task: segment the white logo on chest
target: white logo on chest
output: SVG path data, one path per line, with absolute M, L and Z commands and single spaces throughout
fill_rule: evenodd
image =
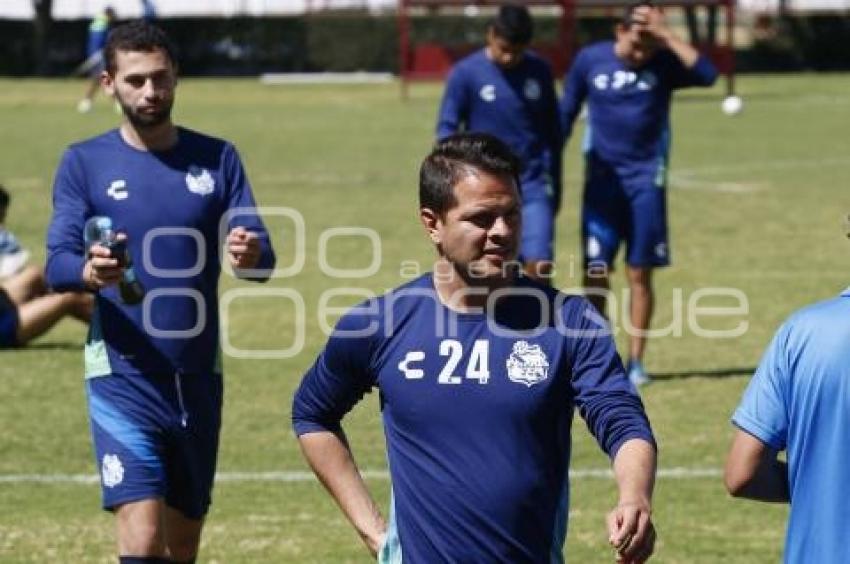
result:
M 491 84 L 487 84 L 481 88 L 479 94 L 481 99 L 486 102 L 492 102 L 496 100 L 496 93 L 495 86 Z
M 191 165 L 185 177 L 187 187 L 190 192 L 203 196 L 211 194 L 214 191 L 215 183 L 214 179 L 207 169 Z
M 125 180 L 121 179 L 113 181 L 107 189 L 106 192 L 108 196 L 118 201 L 126 199 L 129 195 L 127 189 Z
M 528 387 L 546 380 L 548 376 L 549 363 L 544 352 L 539 345 L 533 345 L 525 341 L 517 341 L 513 346 L 512 352 L 506 362 L 508 376 L 511 381 L 523 384 Z
M 404 374 L 405 379 L 422 379 L 424 376 L 424 371 L 419 368 L 414 368 L 410 365 L 414 363 L 419 363 L 425 359 L 425 355 L 423 351 L 409 351 L 404 358 L 398 365 L 398 369 Z
M 111 488 L 119 484 L 123 481 L 124 473 L 123 465 L 117 455 L 105 454 L 102 460 L 102 479 L 104 486 Z

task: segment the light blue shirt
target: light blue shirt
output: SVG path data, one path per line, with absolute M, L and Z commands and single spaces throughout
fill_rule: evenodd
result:
M 776 334 L 732 419 L 734 424 L 776 450 L 787 450 L 791 506 L 784 555 L 785 563 L 815 562 L 819 564 L 846 563 L 850 559 L 848 505 L 850 498 L 850 287 L 839 297 L 804 308 L 789 318 Z

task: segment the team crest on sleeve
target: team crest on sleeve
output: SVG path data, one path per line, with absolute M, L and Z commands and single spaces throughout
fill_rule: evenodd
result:
M 105 454 L 102 460 L 102 467 L 101 471 L 102 475 L 102 479 L 104 486 L 111 488 L 116 486 L 123 481 L 124 473 L 123 465 L 117 455 Z
M 536 79 L 532 78 L 528 78 L 525 82 L 523 90 L 526 99 L 534 101 L 540 99 L 541 95 L 541 87 L 539 83 Z
M 510 380 L 530 387 L 545 380 L 548 376 L 549 364 L 545 354 L 539 345 L 534 345 L 522 340 L 514 343 L 511 353 L 506 362 L 507 373 Z
M 185 177 L 187 187 L 190 192 L 203 196 L 211 194 L 214 190 L 215 186 L 215 180 L 207 169 L 191 165 Z

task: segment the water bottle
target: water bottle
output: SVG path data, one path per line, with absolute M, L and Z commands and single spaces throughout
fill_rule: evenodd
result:
M 119 293 L 121 301 L 128 305 L 136 305 L 143 301 L 145 292 L 144 288 L 136 276 L 131 258 L 124 241 L 118 239 L 111 218 L 104 216 L 95 216 L 86 221 L 84 232 L 84 238 L 87 248 L 96 243 L 110 250 L 110 257 L 118 260 L 118 265 L 124 268 L 123 276 L 119 283 Z

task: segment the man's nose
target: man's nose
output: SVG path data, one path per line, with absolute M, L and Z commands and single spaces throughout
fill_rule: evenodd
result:
M 489 234 L 491 238 L 508 238 L 513 231 L 514 227 L 503 217 L 498 217 L 493 223 L 490 229 Z

